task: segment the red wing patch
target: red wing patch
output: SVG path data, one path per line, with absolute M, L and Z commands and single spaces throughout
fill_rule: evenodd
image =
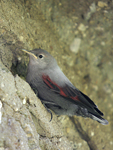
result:
M 75 89 L 73 89 L 67 85 L 65 87 L 61 87 L 59 86 L 48 77 L 50 76 L 46 76 L 44 75 L 42 76 L 43 80 L 47 86 L 51 89 L 53 89 L 54 92 L 58 93 L 62 96 L 73 99 L 75 102 L 76 100 L 79 101 L 78 96 L 77 96 L 79 93 L 80 92 Z

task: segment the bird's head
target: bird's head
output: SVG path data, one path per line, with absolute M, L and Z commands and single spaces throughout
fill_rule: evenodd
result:
M 46 51 L 42 49 L 35 49 L 31 51 L 30 51 L 23 49 L 21 50 L 23 51 L 28 54 L 29 54 L 30 61 L 29 62 L 30 67 L 34 67 L 39 69 L 37 70 L 41 69 L 39 70 L 48 69 L 46 68 L 50 67 L 48 68 L 55 67 L 57 63 L 53 56 L 52 56 Z

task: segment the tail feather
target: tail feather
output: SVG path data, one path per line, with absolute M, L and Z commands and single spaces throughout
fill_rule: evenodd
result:
M 103 125 L 107 125 L 108 123 L 108 121 L 103 118 L 99 116 L 93 115 L 92 113 L 91 117 L 92 119 L 97 121 Z

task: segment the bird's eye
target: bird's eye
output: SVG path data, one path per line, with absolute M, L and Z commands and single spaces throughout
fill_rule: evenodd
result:
M 41 54 L 40 53 L 39 58 L 43 58 L 43 55 Z

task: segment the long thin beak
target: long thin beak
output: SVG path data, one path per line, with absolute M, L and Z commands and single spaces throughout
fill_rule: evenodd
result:
M 28 51 L 24 49 L 21 49 L 21 50 L 30 55 L 31 55 L 37 59 L 37 58 L 33 53 Z

